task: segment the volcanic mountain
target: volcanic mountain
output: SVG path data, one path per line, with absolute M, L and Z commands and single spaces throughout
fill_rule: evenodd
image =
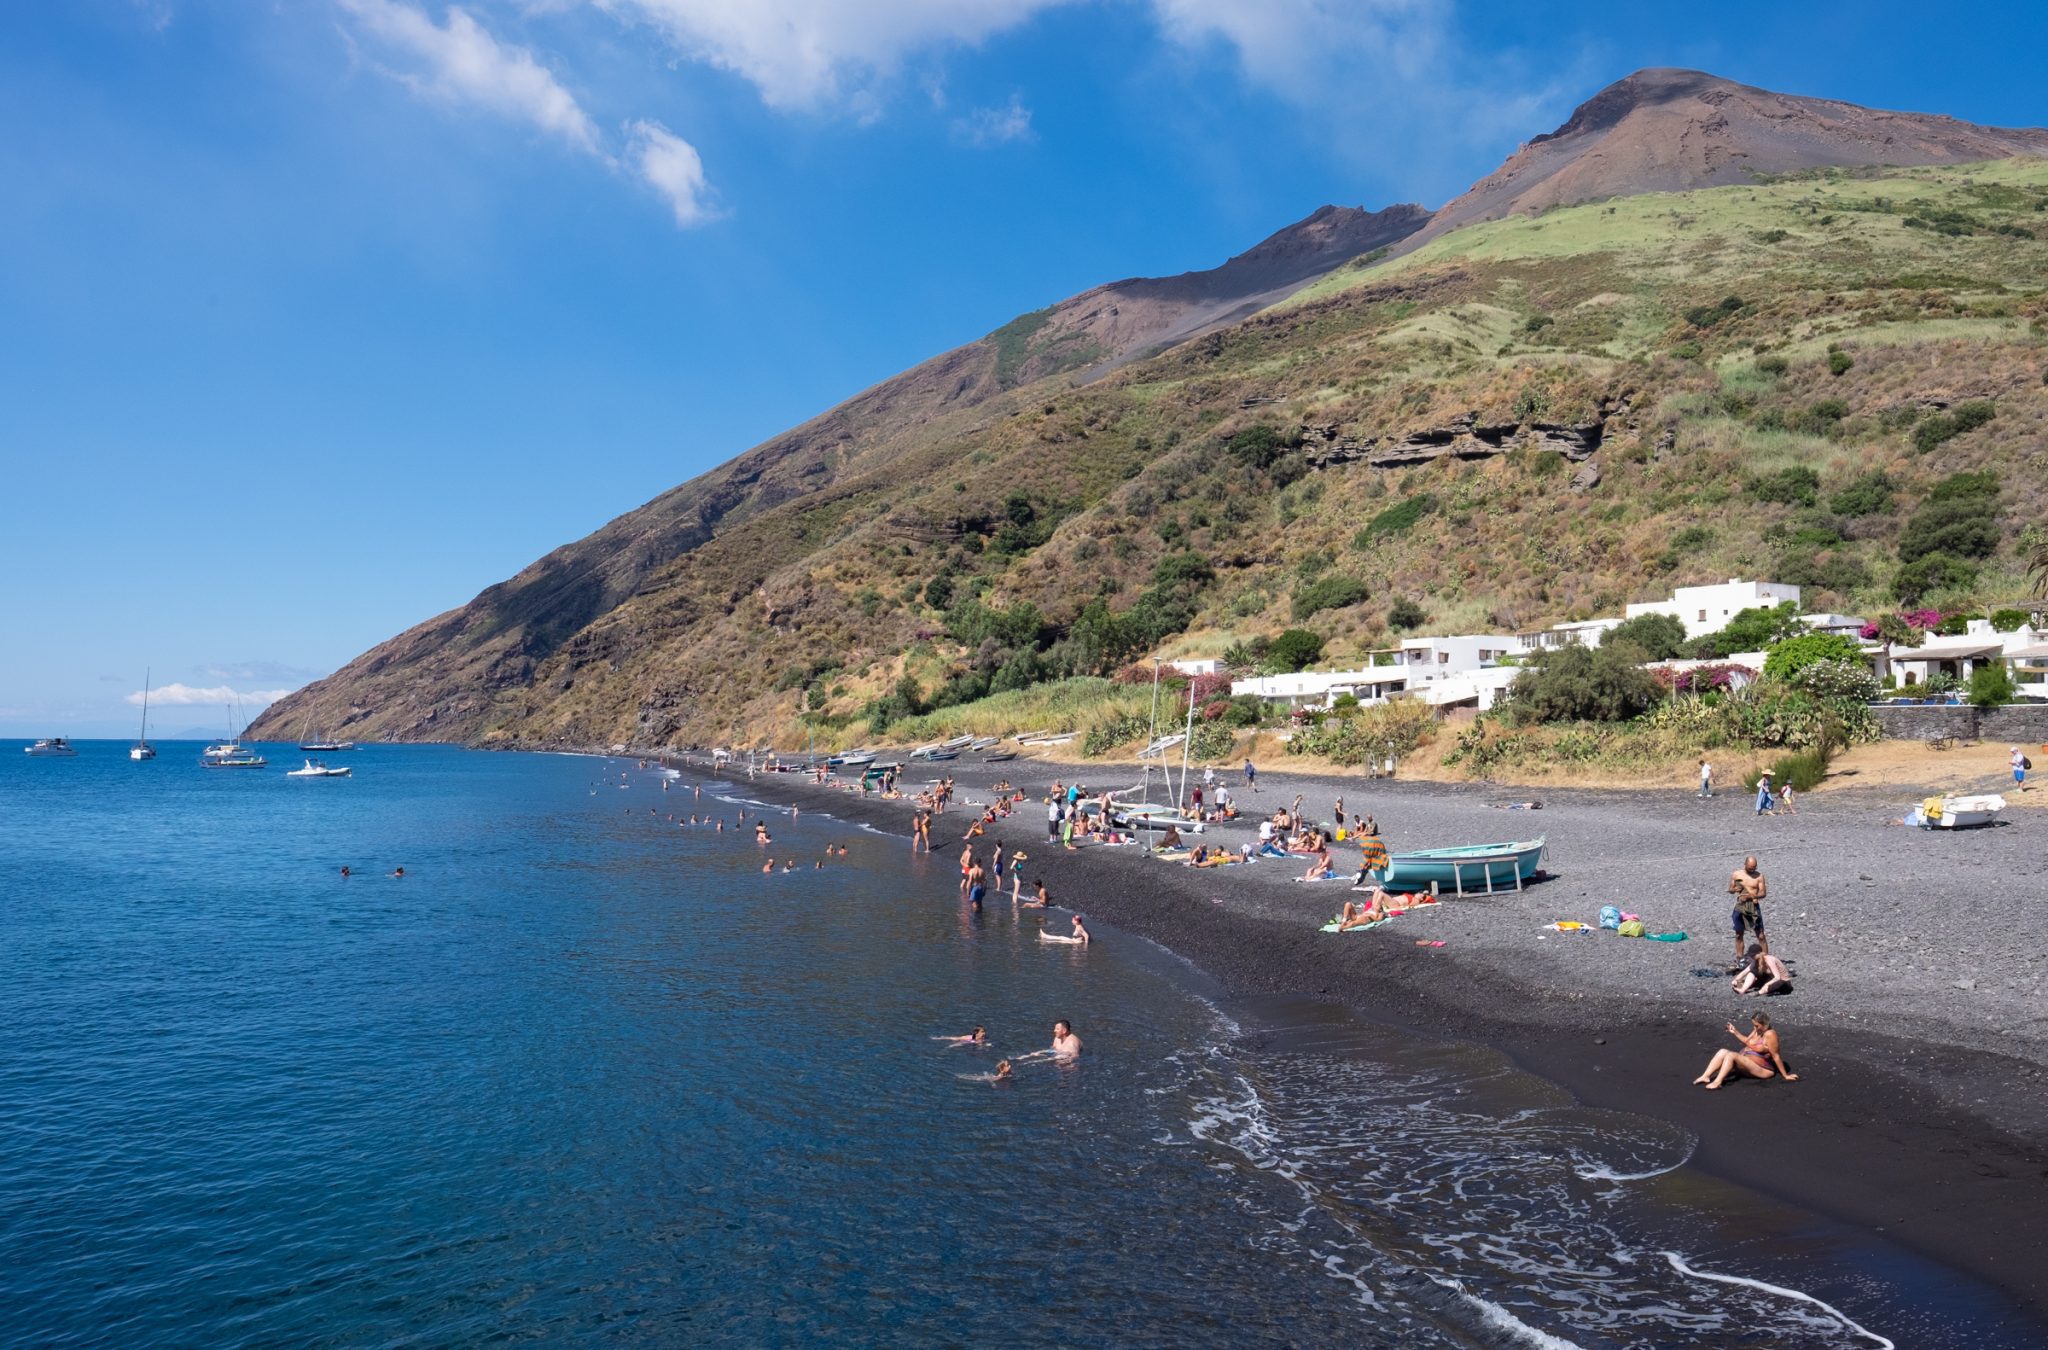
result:
M 1678 315 L 1735 299 L 1689 347 L 1823 331 L 1853 284 L 1895 285 L 1900 275 L 1948 277 L 1937 312 L 1923 290 L 1870 313 L 2007 313 L 2007 326 L 2032 313 L 1955 289 L 1979 275 L 1985 295 L 2040 266 L 2032 179 L 1955 181 L 1935 216 L 1893 207 L 1919 184 L 1861 194 L 1822 176 L 1794 192 L 1783 176 L 2048 156 L 2048 131 L 2000 129 L 1764 91 L 1696 72 L 1646 69 L 1609 86 L 1443 209 L 1325 207 L 1212 270 L 1111 283 L 1023 317 L 889 380 L 641 506 L 275 705 L 250 731 L 262 737 L 310 722 L 358 738 L 533 744 L 702 739 L 811 712 L 845 726 L 866 698 L 915 667 L 965 690 L 1015 656 L 1011 683 L 1102 664 L 1073 647 L 1090 596 L 1151 606 L 1174 617 L 1164 630 L 1258 631 L 1304 609 L 1294 574 L 1337 566 L 1445 595 L 1443 545 L 1409 560 L 1382 541 L 1354 564 L 1338 527 L 1314 550 L 1287 483 L 1306 463 L 1365 501 L 1404 491 L 1411 466 L 1504 451 L 1519 436 L 1575 456 L 1691 415 L 1692 366 L 1638 375 Z M 1667 211 L 1612 246 L 1591 238 L 1569 268 L 1459 259 L 1460 229 L 1571 205 L 1740 186 L 1758 229 L 1643 241 L 1690 225 Z M 1548 566 L 1591 588 L 1609 573 L 1587 560 L 1572 498 L 1567 511 L 1514 541 L 1550 560 L 1492 580 L 1500 622 L 1558 618 L 1588 597 L 1537 574 Z M 952 596 L 1036 606 L 1038 633 L 962 634 L 945 614 Z M 1778 315 L 1774 328 L 1730 287 L 1794 263 L 1780 291 L 1810 296 L 1809 313 Z M 1285 448 L 1241 473 L 1221 447 L 1255 420 Z M 1663 261 L 1712 243 L 1719 268 Z M 1354 603 L 1344 621 L 1369 636 L 1378 613 Z M 1171 586 L 1160 554 L 1198 557 Z M 1197 510 L 1171 505 L 1196 491 L 1216 496 Z M 1756 553 L 1731 541 L 1720 568 Z M 1616 585 L 1644 577 L 1615 559 Z M 1564 247 L 1554 230 L 1528 256 Z

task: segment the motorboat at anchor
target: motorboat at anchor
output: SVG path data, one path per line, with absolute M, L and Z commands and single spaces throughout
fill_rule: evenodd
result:
M 77 752 L 64 737 L 41 738 L 24 748 L 24 754 L 35 757 L 75 757 Z
M 323 762 L 308 758 L 301 769 L 288 771 L 285 776 L 292 778 L 334 778 L 351 777 L 352 769 L 348 766 L 329 766 Z

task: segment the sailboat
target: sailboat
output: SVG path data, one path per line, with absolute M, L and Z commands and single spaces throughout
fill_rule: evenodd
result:
M 137 742 L 130 748 L 129 755 L 132 761 L 140 762 L 156 758 L 158 751 L 146 740 L 148 701 L 150 686 L 150 674 L 146 671 L 141 723 Z
M 231 717 L 230 726 L 231 735 L 228 740 L 207 746 L 202 753 L 201 764 L 209 768 L 250 768 L 259 769 L 267 766 L 267 759 L 251 750 L 243 748 L 235 731 Z

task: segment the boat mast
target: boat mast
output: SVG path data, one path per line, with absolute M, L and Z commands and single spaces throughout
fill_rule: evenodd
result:
M 142 706 L 141 725 L 138 740 L 138 745 L 146 745 L 146 740 L 148 701 L 150 689 L 150 670 L 146 666 L 144 698 Z

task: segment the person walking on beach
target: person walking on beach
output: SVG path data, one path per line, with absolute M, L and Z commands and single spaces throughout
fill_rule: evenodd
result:
M 2009 746 L 2009 761 L 2013 779 L 2017 789 L 2021 791 L 2026 791 L 2026 776 L 2031 767 L 2031 760 L 2023 753 L 2018 745 Z
M 1780 1076 L 1786 1081 L 1796 1081 L 1799 1076 L 1789 1070 L 1782 1057 L 1779 1039 L 1767 1014 L 1758 1013 L 1753 1016 L 1751 1033 L 1746 1036 L 1739 1032 L 1731 1021 L 1725 1029 L 1742 1044 L 1742 1050 L 1717 1050 L 1704 1072 L 1692 1082 L 1712 1090 L 1720 1088 L 1729 1076 L 1738 1069 L 1747 1076 L 1763 1079 Z
M 1699 785 L 1698 796 L 1704 800 L 1713 797 L 1712 785 L 1713 769 L 1707 758 L 1701 757 L 1698 762 L 1699 776 Z
M 1048 840 L 1057 841 L 1059 837 L 1062 814 L 1062 803 L 1057 793 L 1048 799 L 1047 824 Z
M 1759 816 L 1766 814 L 1775 814 L 1776 802 L 1773 795 L 1770 770 L 1764 770 L 1757 779 L 1757 795 L 1755 801 L 1755 814 Z
M 1257 770 L 1252 760 L 1247 758 L 1243 770 L 1246 789 L 1256 791 L 1256 784 Z
M 1744 945 L 1745 931 L 1753 931 L 1761 952 L 1768 954 L 1769 948 L 1760 904 L 1767 896 L 1767 883 L 1759 867 L 1758 859 L 1753 855 L 1746 858 L 1743 865 L 1731 874 L 1728 891 L 1737 898 L 1730 914 L 1734 937 L 1736 967 L 1728 972 L 1735 975 L 1746 959 Z

